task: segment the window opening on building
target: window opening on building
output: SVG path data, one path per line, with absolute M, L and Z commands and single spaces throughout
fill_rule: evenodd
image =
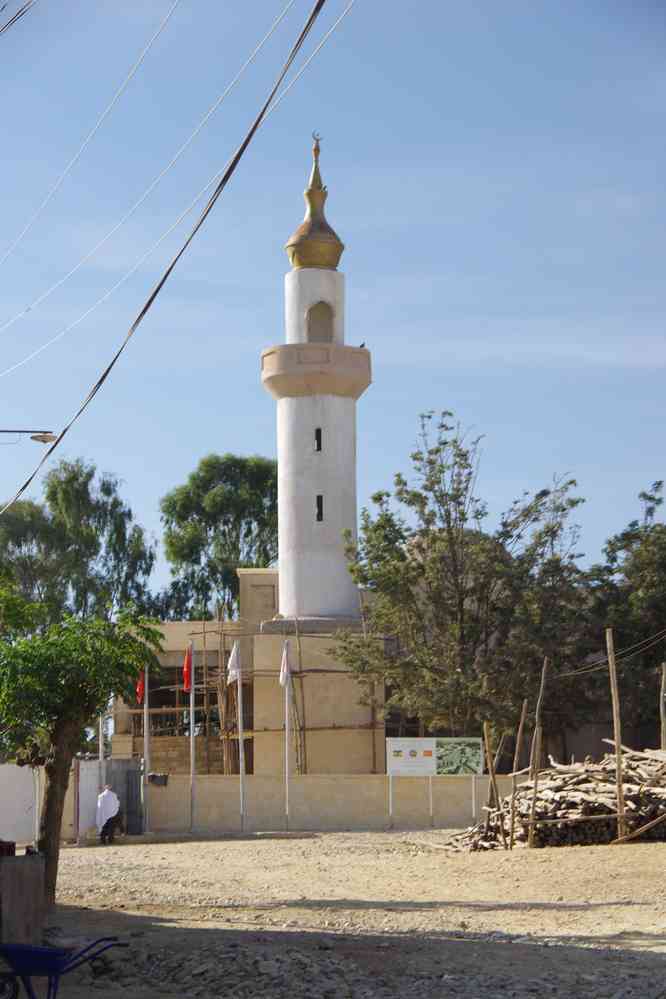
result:
M 308 311 L 306 317 L 306 333 L 307 341 L 311 343 L 329 343 L 333 341 L 333 309 L 328 303 L 321 301 L 311 307 Z
M 321 428 L 315 428 L 315 452 L 321 452 L 322 448 L 322 432 Z
M 316 497 L 316 519 L 319 523 L 323 521 L 323 495 L 319 494 Z

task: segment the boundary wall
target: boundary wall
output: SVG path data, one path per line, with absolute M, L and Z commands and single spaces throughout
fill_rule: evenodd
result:
M 190 777 L 185 774 L 170 775 L 166 786 L 148 785 L 150 832 L 217 834 L 249 832 L 300 831 L 352 831 L 398 829 L 457 828 L 469 826 L 482 816 L 488 793 L 488 776 L 389 777 L 385 775 L 317 775 L 293 777 L 289 787 L 289 820 L 285 814 L 285 789 L 283 777 L 254 775 L 245 777 L 245 808 L 242 820 L 240 813 L 239 778 L 214 775 L 197 775 L 195 784 L 193 817 L 190 813 Z M 510 793 L 511 777 L 498 776 L 500 796 Z

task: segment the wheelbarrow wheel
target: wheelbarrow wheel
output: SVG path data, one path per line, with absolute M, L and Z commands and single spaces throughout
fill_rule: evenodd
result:
M 1 973 L 0 971 L 0 999 L 18 999 L 19 993 L 19 983 L 17 978 L 13 974 Z

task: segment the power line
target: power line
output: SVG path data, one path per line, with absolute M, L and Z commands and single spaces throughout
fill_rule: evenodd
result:
M 12 17 L 0 27 L 0 35 L 9 29 L 29 11 L 37 2 L 37 0 L 27 0 Z
M 657 644 L 666 638 L 666 629 L 662 629 L 661 631 L 626 648 L 618 651 L 616 655 L 616 661 L 618 664 L 628 661 L 636 656 L 644 653 Z M 608 665 L 608 659 L 605 655 L 603 658 L 595 661 L 576 670 L 565 673 L 557 674 L 556 679 L 586 675 L 588 674 L 606 669 Z
M 606 655 L 602 654 L 599 658 L 593 659 L 588 663 L 584 665 L 577 670 L 564 674 L 560 674 L 560 676 L 571 676 L 594 671 L 598 669 L 605 669 L 608 664 L 608 659 Z M 666 628 L 663 631 L 656 633 L 656 635 L 640 641 L 631 646 L 619 651 L 616 655 L 616 663 L 625 658 L 631 658 L 627 654 L 640 647 L 655 640 L 657 641 L 666 636 Z
M 0 266 L 2 266 L 32 227 L 52 199 L 122 95 L 141 65 L 153 44 L 162 33 L 181 0 L 174 0 L 171 7 L 155 32 L 146 44 L 125 78 L 107 106 L 99 117 L 94 125 L 47 193 L 35 212 L 7 249 L 0 259 Z
M 107 300 L 138 271 L 141 266 L 174 231 L 205 195 L 217 182 L 229 165 L 230 159 L 222 170 L 218 171 L 196 195 L 173 223 L 169 227 L 118 281 L 76 319 L 67 325 L 54 336 L 20 360 L 0 372 L 0 378 L 5 377 L 31 361 L 57 342 L 79 325 Z M 261 124 L 274 112 L 305 71 L 315 57 L 355 4 L 356 0 L 350 0 L 346 8 L 323 37 L 298 72 L 270 106 Z M 5 329 L 15 320 L 10 320 L 0 331 Z M 117 230 L 114 229 L 102 242 Z M 279 19 L 284 16 L 285 10 Z
M 0 515 L 12 506 L 28 488 L 40 470 L 74 424 L 81 416 L 106 381 L 132 337 L 149 311 L 183 255 L 206 220 L 227 185 L 265 116 L 293 62 L 309 34 L 327 0 L 316 0 L 314 5 L 281 70 L 267 98 L 199 217 L 182 245 L 171 261 L 141 308 L 120 346 L 74 415 L 60 432 L 34 470 L 12 498 L 0 510 Z
M 254 60 L 264 45 L 272 35 L 296 0 L 289 0 L 286 6 L 273 23 L 268 32 L 260 41 L 234 78 L 212 105 L 187 139 L 179 148 L 168 163 L 153 180 L 138 199 L 112 228 L 62 277 L 34 299 L 30 303 L 0 326 L 0 332 L 4 332 L 16 322 L 38 307 L 80 270 L 134 214 L 178 161 L 223 102 L 236 86 L 244 72 Z M 13 248 L 11 246 L 9 251 L 0 261 L 0 267 Z M 152 248 L 158 247 L 161 239 Z M 106 299 L 102 297 L 100 303 Z

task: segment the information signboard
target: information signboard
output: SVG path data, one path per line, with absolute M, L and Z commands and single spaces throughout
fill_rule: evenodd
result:
M 484 766 L 483 745 L 481 738 L 467 737 L 447 737 L 399 738 L 386 739 L 387 774 L 399 776 L 424 776 L 466 774 L 482 774 Z
M 426 776 L 436 774 L 436 738 L 387 738 L 386 742 L 387 764 L 387 774 L 405 776 Z

